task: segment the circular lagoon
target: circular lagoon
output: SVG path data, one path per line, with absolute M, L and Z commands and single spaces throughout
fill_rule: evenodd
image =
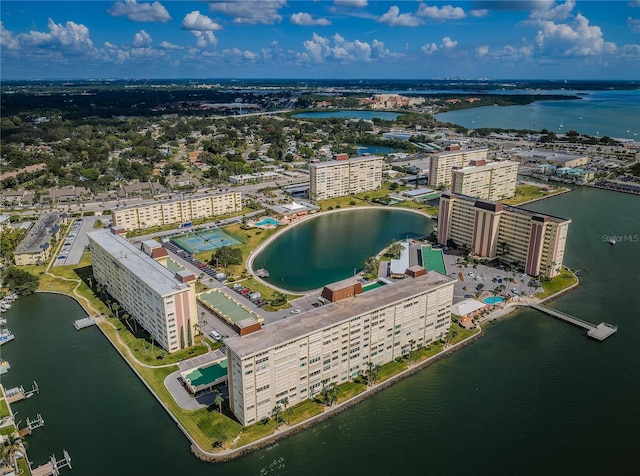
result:
M 347 278 L 362 269 L 366 259 L 375 255 L 394 240 L 427 236 L 433 229 L 435 221 L 421 214 L 404 210 L 368 208 L 348 210 L 320 215 L 303 222 L 279 234 L 262 250 L 257 254 L 252 263 L 253 269 L 264 268 L 271 274 L 265 280 L 275 286 L 296 292 L 305 291 L 320 288 L 327 284 Z

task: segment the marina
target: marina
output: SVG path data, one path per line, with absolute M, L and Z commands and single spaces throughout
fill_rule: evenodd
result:
M 7 343 L 13 340 L 14 340 L 15 336 L 7 329 L 1 329 L 0 332 L 0 345 Z
M 39 393 L 39 388 L 36 382 L 34 380 L 31 390 L 25 391 L 24 386 L 19 386 L 11 388 L 5 390 L 5 395 L 7 403 L 13 403 L 22 400 L 30 398 L 35 394 Z

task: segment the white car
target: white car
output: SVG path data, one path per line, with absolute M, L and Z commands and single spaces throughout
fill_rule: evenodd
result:
M 301 312 L 300 309 L 294 309 L 289 312 L 292 314 L 299 314 Z

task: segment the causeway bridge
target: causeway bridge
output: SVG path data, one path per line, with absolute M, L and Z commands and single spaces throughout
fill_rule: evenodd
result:
M 597 325 L 588 322 L 565 313 L 539 304 L 529 303 L 528 306 L 553 317 L 560 319 L 587 330 L 587 335 L 592 338 L 601 341 L 613 334 L 617 331 L 617 326 L 603 322 Z

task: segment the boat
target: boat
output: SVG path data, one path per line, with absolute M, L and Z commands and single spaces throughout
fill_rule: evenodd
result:
M 615 238 L 611 238 L 610 237 L 609 242 L 611 245 L 615 245 L 617 242 Z
M 7 360 L 2 360 L 0 363 L 0 375 L 5 374 L 9 371 L 10 367 L 10 365 Z
M 14 335 L 7 329 L 4 329 L 0 330 L 0 345 L 1 345 L 10 341 L 14 339 Z
M 6 325 L 7 321 L 5 318 L 0 318 L 0 325 Z

